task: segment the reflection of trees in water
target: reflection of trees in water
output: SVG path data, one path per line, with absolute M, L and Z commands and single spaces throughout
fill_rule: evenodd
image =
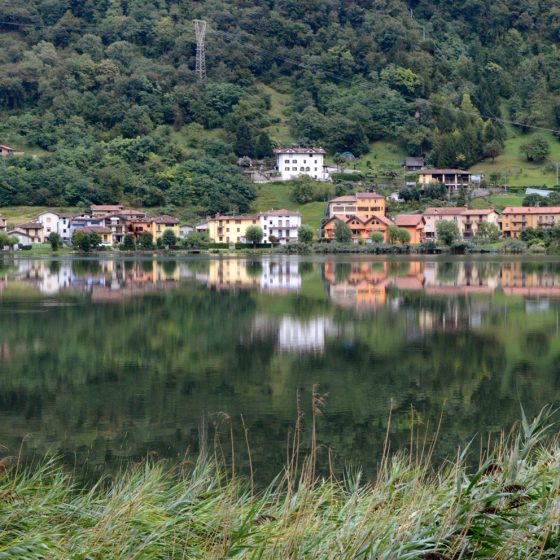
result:
M 350 275 L 352 271 L 352 264 L 347 262 L 337 262 L 335 266 L 335 283 L 341 283 L 347 280 Z
M 314 268 L 314 263 L 306 261 L 303 261 L 298 263 L 298 271 L 299 275 L 303 278 L 310 276 L 314 273 L 315 267 Z
M 72 260 L 72 272 L 77 276 L 95 275 L 99 274 L 102 270 L 100 261 L 92 259 L 93 260 Z

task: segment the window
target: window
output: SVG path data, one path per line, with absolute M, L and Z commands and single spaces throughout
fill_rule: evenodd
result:
M 303 163 L 306 164 L 306 160 L 304 158 Z
M 297 171 L 297 167 L 293 167 L 292 170 L 293 171 Z
M 317 167 L 316 168 L 315 166 L 314 171 L 317 171 Z
M 290 171 L 290 167 L 285 167 L 285 171 Z
M 240 228 L 237 228 L 237 232 L 239 233 L 240 232 Z
M 293 163 L 297 163 L 297 159 L 293 159 L 292 162 Z

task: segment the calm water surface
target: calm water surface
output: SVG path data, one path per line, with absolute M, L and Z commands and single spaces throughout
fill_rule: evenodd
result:
M 545 404 L 560 402 L 560 263 L 522 260 L 380 260 L 347 258 L 303 259 L 273 256 L 256 261 L 242 259 L 142 260 L 4 260 L 0 267 L 0 441 L 5 447 L 0 456 L 21 453 L 28 461 L 52 452 L 92 473 L 109 471 L 149 453 L 177 462 L 204 449 L 211 452 L 222 447 L 226 461 L 230 460 L 229 428 L 232 424 L 237 465 L 248 467 L 241 414 L 247 428 L 257 479 L 268 480 L 281 469 L 286 457 L 286 442 L 300 407 L 304 420 L 304 442 L 308 441 L 312 390 L 328 396 L 318 427 L 323 465 L 330 447 L 338 468 L 360 464 L 369 474 L 375 471 L 391 415 L 389 438 L 392 449 L 409 449 L 412 425 L 430 438 L 441 418 L 436 458 L 451 456 L 472 437 L 485 438 L 511 426 L 520 416 L 520 402 L 530 414 Z

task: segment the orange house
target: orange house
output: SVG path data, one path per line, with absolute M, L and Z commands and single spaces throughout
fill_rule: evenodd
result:
M 425 238 L 425 220 L 422 214 L 402 214 L 395 217 L 395 223 L 398 227 L 406 230 L 410 235 L 410 244 L 419 244 L 424 242 Z
M 385 242 L 387 239 L 387 227 L 394 223 L 384 216 L 373 216 L 368 219 L 363 219 L 357 216 L 338 217 L 334 216 L 324 224 L 323 231 L 324 238 L 329 239 L 336 239 L 335 231 L 337 221 L 342 221 L 347 224 L 352 232 L 352 241 L 369 240 L 373 232 L 379 232 L 383 234 Z

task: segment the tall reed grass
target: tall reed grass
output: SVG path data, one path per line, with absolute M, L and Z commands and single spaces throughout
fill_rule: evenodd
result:
M 297 459 L 292 455 L 284 472 L 263 491 L 254 492 L 250 481 L 227 472 L 206 459 L 186 468 L 173 468 L 148 460 L 110 481 L 100 481 L 95 487 L 84 490 L 54 461 L 48 460 L 39 468 L 21 471 L 16 462 L 0 474 L 0 559 L 205 559 L 224 558 L 277 559 L 416 559 L 437 560 L 485 558 L 507 559 L 560 558 L 560 444 L 554 436 L 550 409 L 543 410 L 532 422 L 523 417 L 520 425 L 474 470 L 466 466 L 466 451 L 434 470 L 428 453 L 420 459 L 410 453 L 383 457 L 376 481 L 366 483 L 357 471 L 338 480 L 335 476 L 320 478 L 315 475 L 315 456 Z M 318 414 L 322 396 L 314 395 Z

